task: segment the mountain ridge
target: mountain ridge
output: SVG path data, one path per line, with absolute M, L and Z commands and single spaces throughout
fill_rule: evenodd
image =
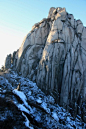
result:
M 49 12 L 48 17 L 49 18 L 45 18 L 41 21 L 33 26 L 31 32 L 28 33 L 26 37 L 18 51 L 13 53 L 13 56 L 9 55 L 7 57 L 5 63 L 5 69 L 11 68 L 11 66 L 19 73 L 21 73 L 23 77 L 27 77 L 31 80 L 37 83 L 38 87 L 42 89 L 45 93 L 52 95 L 59 104 L 68 110 L 76 116 L 77 114 L 81 115 L 82 106 L 86 101 L 86 27 L 84 27 L 82 22 L 80 21 L 82 20 L 75 20 L 73 15 L 68 13 L 65 8 L 61 8 L 61 7 L 56 8 L 52 7 Z M 86 117 L 86 107 L 83 112 L 84 116 L 84 121 Z

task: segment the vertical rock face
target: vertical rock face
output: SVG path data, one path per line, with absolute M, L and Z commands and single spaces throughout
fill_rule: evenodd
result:
M 7 69 L 11 67 L 11 54 L 7 55 L 7 56 L 5 60 L 5 69 Z
M 83 119 L 85 119 L 86 115 L 86 106 L 83 111 L 82 109 L 82 105 L 85 104 L 86 100 L 86 27 L 84 27 L 82 22 L 79 20 L 75 20 L 72 14 L 67 13 L 65 8 L 59 8 L 61 7 L 56 8 L 52 7 L 49 12 L 48 18 L 44 19 L 38 23 L 35 24 L 32 28 L 31 32 L 28 33 L 20 48 L 16 53 L 14 57 L 13 63 L 19 73 L 20 72 L 25 77 L 27 77 L 36 82 L 39 87 L 47 93 L 51 94 L 56 100 L 59 104 L 70 110 L 69 106 L 73 108 L 75 113 L 81 114 L 81 112 L 84 112 Z M 70 111 L 73 113 L 73 110 Z

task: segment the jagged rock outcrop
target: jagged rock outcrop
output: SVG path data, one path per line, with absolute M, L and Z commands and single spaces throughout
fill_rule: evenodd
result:
M 7 69 L 11 67 L 11 54 L 7 55 L 7 56 L 5 60 L 5 69 Z
M 20 48 L 15 54 L 14 58 L 13 63 L 18 72 L 21 72 L 22 76 L 27 77 L 32 80 L 36 82 L 39 87 L 45 92 L 50 94 L 55 98 L 58 103 L 68 109 L 70 112 L 75 113 L 81 115 L 82 106 L 86 101 L 86 27 L 84 27 L 82 22 L 80 21 L 82 20 L 75 20 L 73 15 L 68 13 L 67 12 L 65 8 L 59 8 L 61 7 L 57 8 L 51 8 L 49 12 L 48 18 L 46 18 L 41 21 L 33 26 L 31 32 L 28 33 Z M 83 114 L 83 117 L 86 121 L 86 106 Z M 71 111 L 70 108 L 68 107 L 73 107 Z

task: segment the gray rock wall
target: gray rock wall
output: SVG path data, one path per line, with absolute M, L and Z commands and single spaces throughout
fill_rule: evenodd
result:
M 7 69 L 11 68 L 11 54 L 7 55 L 7 56 L 5 60 L 5 67 L 4 65 L 5 69 Z
M 49 12 L 48 18 L 46 18 L 41 21 L 33 26 L 31 32 L 28 33 L 19 50 L 16 52 L 15 57 L 13 63 L 19 73 L 20 72 L 25 77 L 27 77 L 36 82 L 39 87 L 45 92 L 52 95 L 56 100 L 59 104 L 70 110 L 69 106 L 70 107 L 72 107 L 72 111 L 70 112 L 75 113 L 81 115 L 82 106 L 83 104 L 86 100 L 86 27 L 84 27 L 82 22 L 79 20 L 75 20 L 72 14 L 68 14 L 68 13 L 65 8 L 59 8 L 51 8 Z M 86 116 L 86 107 L 84 111 L 84 119 Z

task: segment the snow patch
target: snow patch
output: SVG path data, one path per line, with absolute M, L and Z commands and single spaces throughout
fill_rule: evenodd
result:
M 19 95 L 19 97 L 23 102 L 26 107 L 32 112 L 32 109 L 31 108 L 26 101 L 27 99 L 24 93 L 15 89 L 14 91 L 13 89 L 13 93 L 17 95 L 18 97 Z
M 54 104 L 55 102 L 54 98 L 53 97 L 49 95 L 48 98 L 49 103 Z
M 41 105 L 44 109 L 44 111 L 45 109 L 47 113 L 50 113 L 50 109 L 46 107 L 48 106 L 47 105 L 44 101 Z
M 26 127 L 28 127 L 30 129 L 34 129 L 34 128 L 30 126 L 30 122 L 24 113 L 22 111 L 22 115 L 25 117 L 26 121 L 24 122 Z
M 27 99 L 24 93 L 15 89 L 14 88 L 13 93 L 20 97 L 23 102 L 27 100 Z
M 37 122 L 40 122 L 41 120 L 40 116 L 37 115 L 35 119 Z
M 28 93 L 28 96 L 30 96 L 32 92 L 30 90 Z
M 20 105 L 17 105 L 18 109 L 20 109 L 20 110 L 25 112 L 29 114 L 29 110 L 27 110 L 22 104 L 18 104 Z
M 56 121 L 59 121 L 59 119 L 56 112 L 54 112 L 53 111 L 52 116 Z
M 70 118 L 68 117 L 67 116 L 67 121 L 70 122 Z
M 42 103 L 42 102 L 41 98 L 39 98 L 35 101 L 40 104 Z

